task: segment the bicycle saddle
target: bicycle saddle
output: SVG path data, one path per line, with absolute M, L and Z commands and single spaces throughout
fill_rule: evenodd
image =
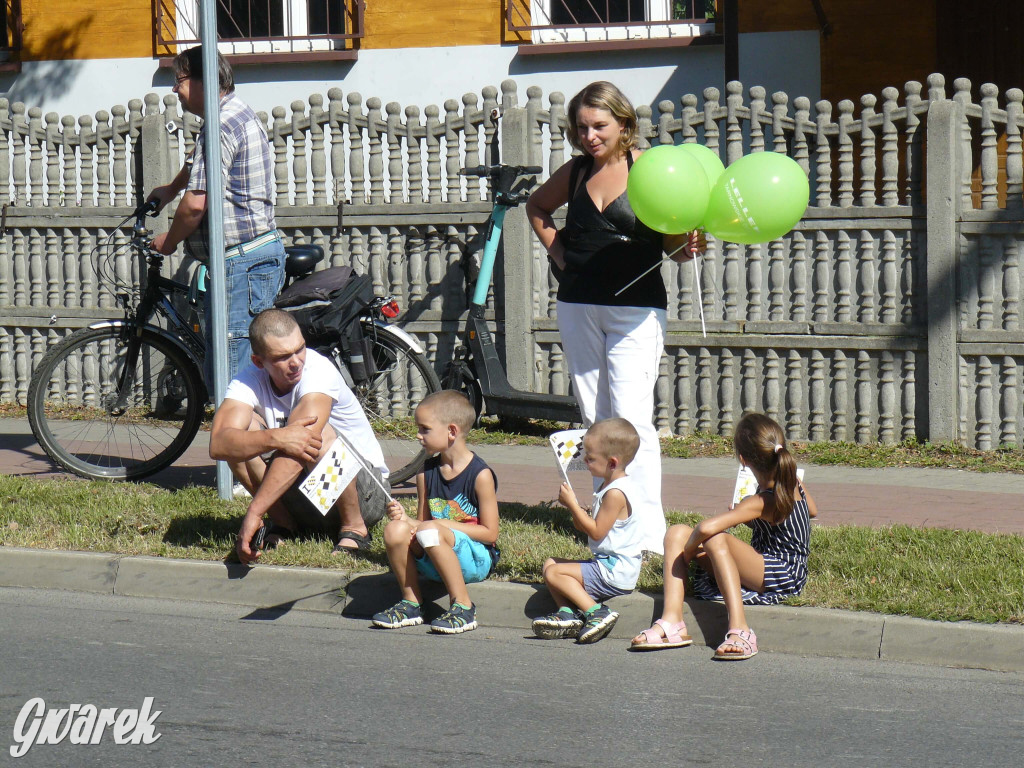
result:
M 322 247 L 312 244 L 291 245 L 285 248 L 286 254 L 285 272 L 288 277 L 294 278 L 303 276 L 312 272 L 317 264 L 324 260 L 324 253 Z

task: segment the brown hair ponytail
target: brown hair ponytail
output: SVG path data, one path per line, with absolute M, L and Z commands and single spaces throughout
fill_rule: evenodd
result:
M 783 446 L 775 452 L 777 460 L 774 475 L 774 485 L 775 513 L 773 517 L 774 522 L 778 522 L 787 518 L 794 508 L 797 479 L 797 467 L 795 459 L 788 450 L 784 443 L 779 444 Z
M 796 461 L 788 449 L 782 428 L 768 416 L 758 413 L 749 413 L 742 417 L 736 428 L 733 441 L 735 453 L 760 474 L 774 481 L 774 512 L 770 517 L 776 524 L 788 517 L 794 507 L 797 484 Z

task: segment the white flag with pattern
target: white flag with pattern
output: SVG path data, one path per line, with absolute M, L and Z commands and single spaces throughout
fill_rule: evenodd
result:
M 752 471 L 747 467 L 741 465 L 738 470 L 732 503 L 731 502 L 730 509 L 734 508 L 743 499 L 756 493 L 758 485 L 755 477 Z M 804 470 L 798 467 L 797 472 L 798 480 L 802 481 L 804 474 Z
M 587 430 L 583 429 L 562 430 L 550 435 L 549 440 L 561 473 L 566 483 L 569 483 L 568 472 L 573 471 L 586 471 L 586 466 L 583 461 L 583 438 Z
M 359 457 L 340 436 L 300 485 L 300 490 L 325 517 L 337 500 L 362 468 Z

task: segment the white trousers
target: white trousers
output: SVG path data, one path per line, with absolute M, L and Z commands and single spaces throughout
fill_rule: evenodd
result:
M 662 478 L 660 446 L 653 423 L 654 391 L 664 347 L 666 324 L 666 310 L 634 307 L 618 307 L 559 302 L 557 306 L 557 321 L 568 366 L 586 427 L 599 420 L 615 417 L 625 418 L 633 424 L 640 436 L 640 449 L 626 471 L 646 493 L 644 499 L 630 499 L 635 514 L 640 514 L 645 536 L 644 549 L 662 554 L 666 525 L 662 503 Z M 595 478 L 595 492 L 602 480 Z

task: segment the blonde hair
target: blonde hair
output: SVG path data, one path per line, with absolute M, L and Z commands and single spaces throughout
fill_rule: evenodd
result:
M 623 130 L 619 140 L 619 148 L 622 153 L 627 153 L 637 145 L 637 118 L 635 110 L 628 98 L 612 83 L 605 81 L 597 81 L 586 86 L 570 100 L 567 113 L 567 136 L 572 146 L 581 152 L 586 152 L 580 139 L 577 124 L 579 110 L 583 107 L 607 110 L 622 124 Z
M 737 424 L 733 440 L 735 453 L 744 461 L 761 474 L 773 480 L 775 507 L 773 521 L 778 522 L 788 517 L 794 508 L 797 485 L 797 467 L 795 458 L 788 449 L 783 429 L 768 416 L 758 413 L 747 413 Z
M 586 435 L 597 441 L 599 450 L 608 458 L 618 458 L 622 463 L 623 470 L 635 457 L 640 445 L 640 438 L 634 426 L 627 420 L 623 418 L 612 418 L 595 422 L 588 430 Z
M 437 420 L 445 424 L 455 424 L 463 434 L 468 433 L 472 428 L 476 420 L 476 412 L 468 397 L 461 392 L 454 390 L 442 390 L 424 397 L 418 408 L 425 408 L 430 410 Z

